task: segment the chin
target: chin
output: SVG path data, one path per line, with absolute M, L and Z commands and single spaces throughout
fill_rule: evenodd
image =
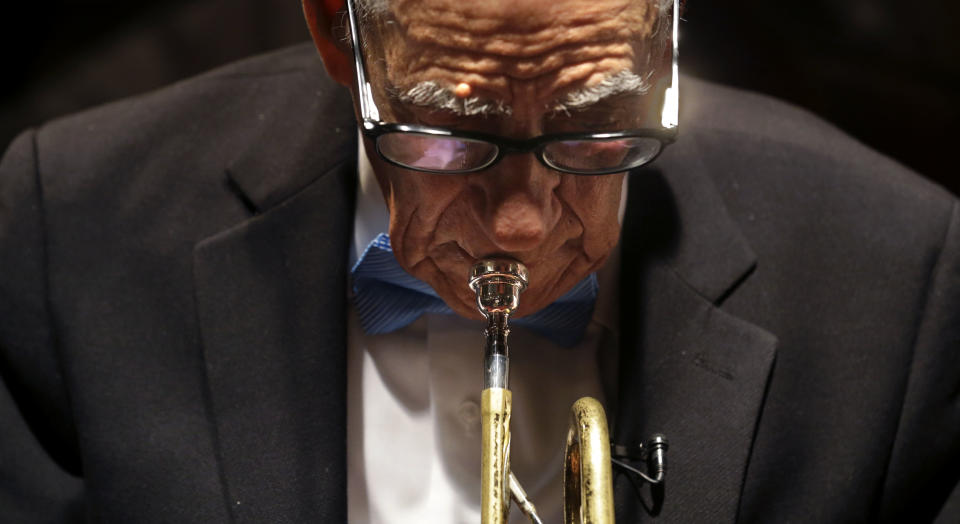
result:
M 475 319 L 483 318 L 477 309 L 475 293 L 469 288 L 468 279 L 471 267 L 478 260 L 485 258 L 507 258 L 521 262 L 528 268 L 530 279 L 529 286 L 521 295 L 518 309 L 512 316 L 517 318 L 533 314 L 554 302 L 600 266 L 605 257 L 591 259 L 582 251 L 562 247 L 547 256 L 539 256 L 534 260 L 522 254 L 490 253 L 476 258 L 456 243 L 450 242 L 443 245 L 413 267 L 411 273 L 428 283 L 455 313 L 466 318 Z
M 590 273 L 585 273 L 578 277 L 574 275 L 566 275 L 554 285 L 539 283 L 532 277 L 527 289 L 521 294 L 518 308 L 511 316 L 515 319 L 533 314 L 547 307 L 576 285 L 581 280 Z M 470 314 L 469 318 L 474 318 L 478 313 L 475 294 L 468 290 L 467 294 L 457 298 L 458 302 L 464 304 L 464 309 L 468 310 Z

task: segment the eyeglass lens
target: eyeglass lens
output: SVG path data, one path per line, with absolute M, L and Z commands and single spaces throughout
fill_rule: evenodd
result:
M 389 133 L 378 137 L 377 146 L 381 154 L 391 161 L 410 168 L 437 171 L 461 171 L 473 169 L 489 164 L 497 156 L 498 148 L 491 143 L 467 139 L 411 133 Z
M 549 165 L 560 170 L 584 173 L 601 172 L 608 172 L 612 170 L 629 169 L 647 163 L 657 155 L 662 146 L 660 140 L 649 137 L 624 137 L 620 138 L 561 141 L 548 143 L 543 150 L 544 161 Z

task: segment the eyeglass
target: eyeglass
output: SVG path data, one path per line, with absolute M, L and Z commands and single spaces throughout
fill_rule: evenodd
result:
M 378 154 L 387 162 L 406 169 L 439 174 L 464 174 L 488 169 L 509 154 L 533 153 L 540 162 L 549 168 L 565 173 L 580 175 L 601 175 L 625 172 L 651 162 L 676 138 L 678 101 L 677 48 L 677 34 L 679 15 L 679 0 L 674 0 L 673 19 L 673 56 L 671 85 L 667 90 L 661 119 L 664 127 L 635 129 L 614 132 L 549 134 L 522 140 L 512 139 L 491 134 L 415 124 L 387 123 L 380 120 L 379 111 L 374 101 L 359 40 L 359 33 L 353 0 L 347 0 L 347 6 L 359 96 L 362 132 L 374 142 Z

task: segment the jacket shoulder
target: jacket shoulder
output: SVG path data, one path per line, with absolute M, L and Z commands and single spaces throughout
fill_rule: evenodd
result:
M 267 181 L 289 195 L 333 166 L 356 155 L 356 132 L 349 92 L 327 76 L 317 53 L 311 45 L 302 45 L 231 64 L 159 90 L 51 121 L 35 131 L 35 167 L 51 226 L 71 216 L 83 216 L 102 224 L 151 222 L 194 224 L 195 230 L 187 237 L 206 235 L 246 217 L 249 210 L 239 188 L 226 176 L 233 165 L 256 162 L 248 171 L 249 179 Z
M 242 152 L 259 149 L 264 155 L 281 154 L 290 148 L 279 147 L 281 143 L 294 144 L 297 136 L 316 129 L 329 129 L 332 134 L 351 136 L 343 131 L 354 126 L 348 91 L 327 77 L 316 51 L 310 45 L 302 45 L 241 61 L 146 94 L 122 100 L 49 122 L 38 129 L 36 139 L 38 170 L 54 196 L 59 189 L 101 191 L 100 182 L 115 184 L 134 178 L 150 177 L 159 169 L 169 185 L 182 182 L 200 186 L 208 174 L 222 184 L 223 170 Z M 339 158 L 341 142 L 334 140 L 317 144 L 318 150 Z
M 672 155 L 698 155 L 704 170 L 710 174 L 735 218 L 748 229 L 757 229 L 753 223 L 763 220 L 786 226 L 802 219 L 808 234 L 833 237 L 855 243 L 883 237 L 888 239 L 890 253 L 897 252 L 897 243 L 918 235 L 926 237 L 929 246 L 941 244 L 956 201 L 954 195 L 885 155 L 870 148 L 823 119 L 803 109 L 771 97 L 690 79 L 681 87 L 686 106 L 682 111 L 680 147 Z M 795 234 L 802 228 L 792 227 Z

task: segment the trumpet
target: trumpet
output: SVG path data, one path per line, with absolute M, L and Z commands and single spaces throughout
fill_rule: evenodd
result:
M 536 509 L 510 469 L 510 450 L 511 392 L 509 388 L 509 316 L 519 305 L 519 297 L 528 284 L 527 270 L 521 263 L 506 259 L 486 259 L 478 262 L 470 269 L 469 286 L 475 291 L 479 310 L 486 317 L 487 326 L 485 330 L 483 388 L 481 395 L 481 523 L 486 524 L 507 524 L 512 501 L 516 502 L 519 508 L 533 523 L 542 524 Z M 613 524 L 614 518 L 612 468 L 610 445 L 606 418 L 602 404 L 590 397 L 582 397 L 571 406 L 563 470 L 564 523 L 586 522 L 600 524 Z

